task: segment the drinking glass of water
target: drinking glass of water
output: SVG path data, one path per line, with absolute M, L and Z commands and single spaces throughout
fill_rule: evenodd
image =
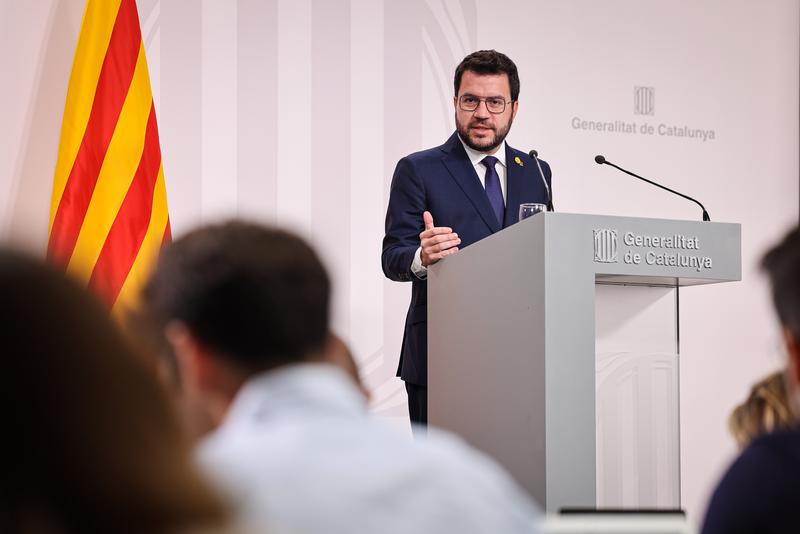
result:
M 526 218 L 531 217 L 539 213 L 547 210 L 546 204 L 538 203 L 521 203 L 519 209 L 519 220 L 521 221 Z

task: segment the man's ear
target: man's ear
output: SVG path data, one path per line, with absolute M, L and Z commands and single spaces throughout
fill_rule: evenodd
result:
M 788 359 L 786 368 L 789 380 L 795 385 L 800 386 L 800 343 L 793 333 L 788 328 L 784 328 L 783 332 L 784 342 L 786 349 Z
M 195 337 L 184 323 L 177 321 L 171 321 L 165 329 L 165 335 L 173 350 L 177 361 L 182 380 L 187 387 L 196 391 L 205 389 L 208 383 L 209 376 L 213 376 L 213 363 L 207 350 Z
M 519 105 L 519 101 L 517 100 L 512 103 L 512 118 L 511 116 L 512 122 L 515 118 L 518 110 Z

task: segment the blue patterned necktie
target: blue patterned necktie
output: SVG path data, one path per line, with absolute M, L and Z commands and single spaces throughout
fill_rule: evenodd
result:
M 498 160 L 495 156 L 487 156 L 480 162 L 486 167 L 485 180 L 485 188 L 488 198 L 499 223 L 503 227 L 505 209 L 503 196 L 499 176 L 496 170 L 495 166 Z

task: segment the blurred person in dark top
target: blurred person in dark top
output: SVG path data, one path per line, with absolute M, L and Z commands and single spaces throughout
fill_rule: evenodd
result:
M 800 431 L 795 427 L 768 433 L 754 439 L 731 465 L 714 491 L 704 521 L 702 534 L 715 534 L 756 533 L 765 534 L 798 532 L 800 521 Z M 762 267 L 770 281 L 773 302 L 782 331 L 787 357 L 785 383 L 788 401 L 795 419 L 800 415 L 800 228 L 795 228 L 762 259 Z

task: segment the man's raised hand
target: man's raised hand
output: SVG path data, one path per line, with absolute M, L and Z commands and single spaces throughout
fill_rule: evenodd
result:
M 458 251 L 458 245 L 462 242 L 457 234 L 449 227 L 435 227 L 433 218 L 430 212 L 426 211 L 423 214 L 423 218 L 425 229 L 420 235 L 421 247 L 421 252 L 420 256 L 422 265 L 426 267 L 437 262 L 441 259 Z

